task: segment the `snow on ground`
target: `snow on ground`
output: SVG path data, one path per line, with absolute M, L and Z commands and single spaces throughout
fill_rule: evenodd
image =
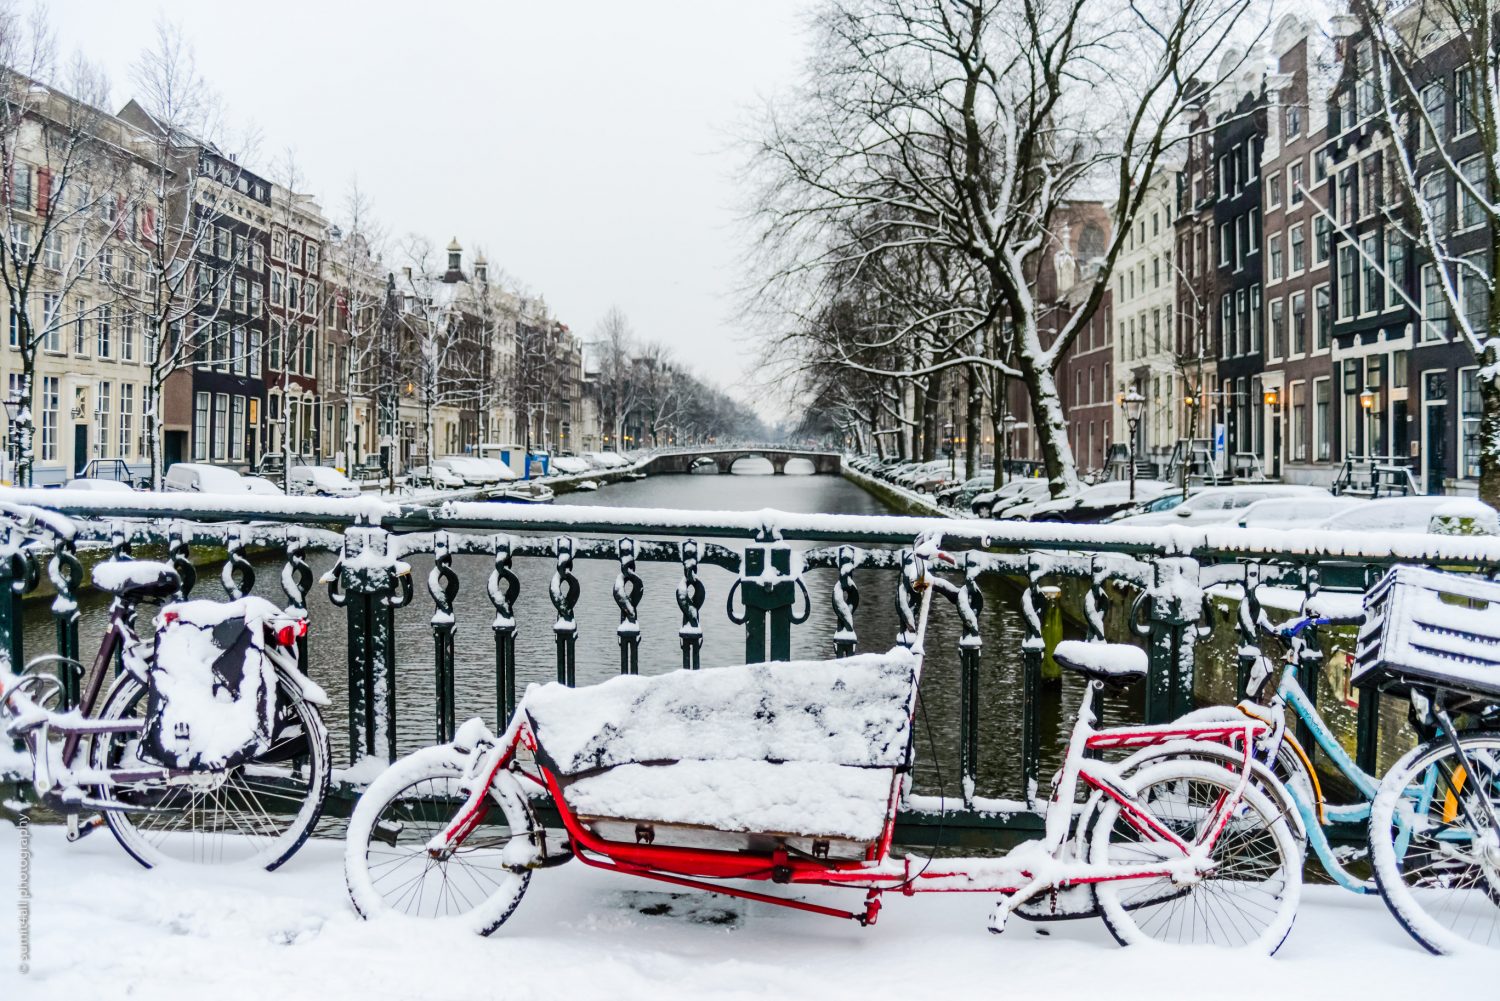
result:
M 104 831 L 70 847 L 57 827 L 32 829 L 31 973 L 19 975 L 16 919 L 0 922 L 0 999 L 188 997 L 225 1001 L 306 998 L 335 1001 L 530 999 L 700 999 L 984 998 L 1237 999 L 1269 991 L 1279 1001 L 1426 997 L 1440 984 L 1492 982 L 1475 961 L 1429 957 L 1393 922 L 1380 901 L 1324 886 L 1308 887 L 1290 940 L 1275 959 L 1115 944 L 1099 920 L 1031 924 L 1018 919 L 998 938 L 986 932 L 987 894 L 888 896 L 877 927 L 864 929 L 851 922 L 695 893 L 573 864 L 538 872 L 512 920 L 490 938 L 398 920 L 360 921 L 347 903 L 341 873 L 341 842 L 313 841 L 278 873 L 204 868 L 146 871 L 135 865 Z M 4 910 L 15 915 L 18 831 L 0 823 Z M 860 893 L 814 890 L 819 900 L 858 907 Z

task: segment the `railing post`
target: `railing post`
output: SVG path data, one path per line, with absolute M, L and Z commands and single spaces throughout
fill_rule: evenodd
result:
M 39 569 L 33 556 L 28 552 L 18 552 L 0 564 L 0 587 L 4 588 L 4 595 L 0 595 L 0 650 L 4 650 L 10 661 L 10 670 L 18 675 L 25 666 L 24 651 L 23 596 L 37 585 Z
M 745 606 L 745 618 L 731 620 L 743 622 L 746 628 L 746 662 L 785 661 L 791 658 L 791 626 L 806 619 L 806 613 L 799 618 L 792 613 L 801 580 L 791 573 L 791 548 L 784 542 L 751 544 L 746 550 L 743 574 L 736 583 Z
M 56 590 L 52 608 L 56 623 L 57 655 L 77 663 L 79 649 L 78 626 L 80 615 L 77 596 L 83 581 L 82 566 L 74 552 L 72 540 L 59 539 L 56 544 L 53 557 L 49 564 L 49 576 Z M 78 671 L 65 662 L 59 664 L 62 687 L 61 709 L 65 711 L 78 705 L 80 698 L 80 676 Z
M 1198 587 L 1198 564 L 1193 558 L 1160 558 L 1155 561 L 1155 586 L 1150 593 L 1150 635 L 1147 702 L 1145 715 L 1147 724 L 1166 722 L 1190 710 L 1193 704 L 1194 666 L 1193 662 L 1195 633 L 1191 626 L 1201 612 L 1202 594 Z
M 1298 680 L 1312 706 L 1316 708 L 1324 659 L 1318 627 L 1313 623 L 1304 629 L 1297 666 Z M 1297 724 L 1297 737 L 1310 759 L 1316 762 L 1317 746 L 1310 726 L 1298 715 Z M 1309 566 L 1306 573 L 1307 585 L 1303 613 L 1307 615 L 1307 609 L 1314 604 L 1320 588 L 1320 574 L 1316 566 Z
M 1041 584 L 1046 568 L 1037 562 L 1034 556 L 1028 556 L 1028 582 L 1022 594 L 1022 611 L 1027 631 L 1022 644 L 1023 683 L 1022 702 L 1022 761 L 1023 795 L 1029 807 L 1036 808 L 1040 759 L 1040 703 L 1042 684 L 1042 663 L 1045 646 L 1040 609 L 1044 601 Z
M 701 610 L 706 597 L 706 588 L 698 577 L 699 559 L 699 545 L 696 540 L 688 539 L 682 543 L 680 551 L 683 574 L 683 579 L 676 587 L 675 595 L 682 617 L 682 624 L 679 631 L 684 670 L 696 670 L 700 668 L 703 639 L 701 624 Z
M 620 623 L 616 630 L 620 649 L 620 674 L 639 674 L 639 659 L 640 629 L 638 615 L 638 608 L 643 592 L 643 583 L 636 571 L 636 544 L 632 538 L 620 538 L 617 543 L 619 571 L 612 590 L 613 597 L 620 611 Z
M 452 557 L 447 532 L 437 532 L 434 537 L 434 563 L 428 577 L 428 588 L 436 606 L 430 621 L 434 639 L 434 652 L 437 742 L 444 743 L 452 740 L 456 727 L 454 643 L 455 623 L 453 604 L 459 589 L 459 579 L 452 567 Z
M 837 623 L 832 639 L 836 658 L 854 655 L 857 649 L 857 636 L 854 617 L 860 602 L 860 594 L 853 576 L 858 560 L 858 552 L 853 546 L 843 545 L 837 551 L 838 577 L 833 586 L 831 600 Z
M 281 582 L 283 590 L 287 596 L 290 608 L 297 616 L 307 618 L 306 601 L 314 580 L 313 572 L 305 557 L 307 546 L 307 534 L 300 529 L 288 532 L 286 560 L 282 567 Z M 305 676 L 310 677 L 308 658 L 308 635 L 297 638 L 297 647 L 299 668 Z
M 497 535 L 494 539 L 495 554 L 494 569 L 488 578 L 487 591 L 496 613 L 492 626 L 495 634 L 496 656 L 496 697 L 499 728 L 507 727 L 514 713 L 516 704 L 515 658 L 516 623 L 514 616 L 514 605 L 520 589 L 519 581 L 511 566 L 513 543 L 509 536 Z
M 965 579 L 957 594 L 957 607 L 961 625 L 960 648 L 961 690 L 960 766 L 963 800 L 966 807 L 972 807 L 976 790 L 979 746 L 979 676 L 982 639 L 979 628 L 979 616 L 983 608 L 983 596 L 977 583 L 983 564 L 972 551 L 965 555 Z
M 579 582 L 572 571 L 576 543 L 571 537 L 557 537 L 555 541 L 556 565 L 549 589 L 550 598 L 558 614 L 554 624 L 558 681 L 572 687 L 576 681 L 576 650 L 577 628 L 575 609 L 580 590 Z
M 395 655 L 394 610 L 409 602 L 412 593 L 409 569 L 388 557 L 389 533 L 378 527 L 355 526 L 345 531 L 343 556 L 338 571 L 347 610 L 348 635 L 351 762 L 382 751 L 393 761 L 396 753 Z

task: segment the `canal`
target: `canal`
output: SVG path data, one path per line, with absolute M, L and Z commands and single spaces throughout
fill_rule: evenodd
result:
M 888 514 L 892 508 L 840 476 L 772 475 L 765 460 L 742 460 L 733 474 L 668 475 L 604 486 L 596 492 L 568 494 L 559 503 L 609 507 L 673 508 L 702 511 L 777 509 L 798 513 Z M 981 732 L 977 791 L 980 796 L 1021 797 L 1020 751 L 1023 626 L 1017 589 L 986 579 L 981 627 Z M 955 609 L 940 600 L 934 606 L 917 730 L 918 790 L 958 797 L 959 634 Z M 397 742 L 402 754 L 435 741 L 432 602 L 425 586 L 432 558 L 421 554 L 410 559 L 417 593 L 410 605 L 396 612 Z M 493 561 L 483 556 L 456 556 L 453 563 L 461 584 L 454 606 L 457 720 L 479 715 L 496 725 L 493 610 L 484 588 Z M 574 567 L 582 589 L 578 605 L 577 683 L 595 684 L 619 673 L 618 609 L 610 595 L 618 564 L 580 559 Z M 329 603 L 326 586 L 316 585 L 309 599 L 309 672 L 333 699 L 326 711 L 337 765 L 348 764 L 346 635 L 345 612 Z M 555 679 L 554 612 L 546 590 L 553 571 L 552 560 L 517 558 L 513 566 L 522 586 L 516 605 L 518 686 Z M 673 592 L 682 572 L 676 564 L 639 564 L 645 590 L 640 606 L 642 674 L 662 673 L 680 667 L 679 613 Z M 725 616 L 725 600 L 735 575 L 705 564 L 699 573 L 709 593 L 702 611 L 704 668 L 743 662 L 744 632 Z M 892 644 L 899 626 L 894 605 L 895 572 L 861 571 L 857 576 L 862 599 L 856 618 L 861 651 L 884 650 Z M 830 597 L 836 573 L 814 569 L 805 578 L 812 600 L 809 621 L 793 628 L 793 653 L 798 659 L 831 657 L 835 620 Z M 1042 708 L 1043 780 L 1060 762 L 1066 722 L 1081 697 L 1082 687 L 1071 675 L 1045 692 Z M 107 603 L 103 596 L 88 592 L 81 602 L 80 642 L 86 661 L 98 645 Z M 27 656 L 55 648 L 53 621 L 35 610 L 25 616 Z M 254 592 L 283 604 L 278 557 L 257 559 Z M 222 598 L 216 570 L 204 569 L 194 595 Z M 1140 717 L 1139 693 L 1125 706 L 1108 708 L 1111 722 Z M 318 554 L 310 561 L 319 575 L 333 565 L 332 554 Z

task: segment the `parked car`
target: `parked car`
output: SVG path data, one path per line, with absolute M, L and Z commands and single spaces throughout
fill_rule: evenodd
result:
M 912 480 L 912 488 L 919 493 L 934 493 L 954 482 L 955 474 L 951 466 L 946 463 L 936 470 L 928 470 L 918 473 Z
M 333 467 L 321 466 L 294 465 L 287 473 L 287 493 L 295 496 L 344 497 L 358 497 L 361 493 L 360 487 Z
M 1362 498 L 1330 495 L 1318 498 L 1298 497 L 1280 497 L 1259 501 L 1240 511 L 1234 521 L 1237 527 L 1286 529 L 1305 528 L 1319 525 L 1340 511 L 1366 503 Z
M 1111 481 L 1086 488 L 1075 494 L 1059 498 L 1035 501 L 1017 505 L 1005 511 L 1003 517 L 1009 520 L 1084 523 L 1096 523 L 1143 500 L 1153 499 L 1175 489 L 1175 485 L 1155 480 L 1137 480 L 1134 485 L 1135 498 L 1131 499 L 1131 484 L 1127 481 Z
M 477 464 L 484 469 L 491 482 L 498 483 L 516 480 L 520 478 L 506 463 L 497 458 L 469 458 L 468 461 Z
M 425 465 L 412 467 L 407 476 L 407 483 L 417 487 L 428 486 L 443 489 L 459 489 L 465 485 L 462 477 L 440 463 L 435 463 L 429 467 Z
M 220 494 L 243 494 L 249 492 L 242 476 L 233 469 L 202 463 L 177 462 L 167 469 L 163 482 L 163 489 L 167 492 L 190 492 Z
M 617 453 L 611 452 L 600 452 L 596 451 L 584 453 L 582 457 L 595 469 L 617 469 L 631 464 L 629 459 Z
M 1114 523 L 1142 514 L 1169 511 L 1182 504 L 1185 499 L 1179 488 L 1151 500 L 1139 503 L 1133 507 L 1122 510 L 1106 519 L 1105 522 Z
M 966 510 L 971 499 L 978 494 L 992 489 L 994 481 L 994 470 L 981 470 L 979 474 L 959 483 L 948 485 L 938 491 L 936 497 L 939 503 Z
M 450 456 L 437 459 L 431 464 L 436 469 L 441 469 L 460 479 L 465 487 L 479 487 L 493 485 L 500 482 L 496 467 L 467 456 Z
M 129 483 L 117 480 L 81 477 L 71 479 L 62 484 L 62 488 L 75 491 L 84 491 L 126 493 L 136 492 Z
M 1024 479 L 1014 479 L 997 489 L 976 494 L 970 501 L 970 510 L 979 518 L 991 518 L 996 517 L 1009 508 L 1018 504 L 1046 499 L 1049 495 L 1049 484 L 1047 480 L 1039 478 L 1028 478 Z
M 1234 486 L 1206 488 L 1167 510 L 1150 511 L 1118 519 L 1117 524 L 1133 526 L 1200 525 L 1230 522 L 1242 511 L 1253 503 L 1274 498 L 1297 498 L 1311 501 L 1326 499 L 1329 495 L 1325 489 L 1305 485 L 1257 484 L 1252 486 Z
M 588 460 L 581 456 L 553 456 L 550 463 L 552 471 L 557 474 L 572 475 L 587 473 L 591 468 Z
M 1358 503 L 1329 517 L 1317 527 L 1366 533 L 1410 533 L 1500 535 L 1500 515 L 1488 505 L 1474 499 L 1445 496 L 1416 496 L 1369 500 Z
M 259 476 L 251 475 L 242 477 L 243 482 L 249 493 L 254 495 L 271 496 L 284 496 L 284 491 L 277 485 L 266 478 Z

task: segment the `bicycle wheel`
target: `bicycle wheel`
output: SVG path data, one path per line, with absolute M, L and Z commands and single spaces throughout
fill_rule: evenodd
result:
M 529 884 L 531 869 L 515 864 L 512 840 L 530 856 L 532 837 L 540 831 L 513 778 L 502 772 L 492 790 L 493 805 L 483 822 L 447 858 L 436 858 L 427 851 L 428 842 L 445 828 L 465 799 L 456 782 L 462 775 L 466 756 L 445 745 L 420 750 L 390 766 L 364 791 L 351 815 L 345 851 L 345 880 L 355 908 L 366 919 L 385 913 L 453 922 L 486 936 L 510 918 Z
M 1239 808 L 1219 836 L 1210 854 L 1215 866 L 1194 882 L 1174 883 L 1170 878 L 1106 881 L 1095 885 L 1101 914 L 1115 939 L 1123 945 L 1147 941 L 1252 948 L 1271 955 L 1279 948 L 1292 927 L 1301 886 L 1302 854 L 1288 822 L 1267 796 L 1252 785 L 1245 789 Z M 1239 786 L 1239 775 L 1211 762 L 1177 758 L 1146 766 L 1128 780 L 1152 816 L 1189 844 L 1196 842 L 1213 820 L 1216 806 Z M 1099 865 L 1128 865 L 1159 861 L 1178 851 L 1142 836 L 1123 814 L 1119 804 L 1111 799 L 1101 810 L 1090 847 L 1089 863 Z
M 270 748 L 259 757 L 227 771 L 220 782 L 213 785 L 142 783 L 98 788 L 98 794 L 136 808 L 128 811 L 105 811 L 106 822 L 126 852 L 147 868 L 170 862 L 255 865 L 273 871 L 294 854 L 310 835 L 320 816 L 329 786 L 331 757 L 328 733 L 316 706 L 304 699 L 295 683 L 278 670 L 277 707 Z M 102 719 L 144 718 L 147 688 L 128 673 L 115 682 L 98 716 Z M 91 766 L 101 769 L 127 767 L 137 764 L 138 734 L 104 736 L 94 740 L 89 751 Z
M 1376 879 L 1389 909 L 1404 928 L 1431 953 L 1443 954 L 1480 949 L 1500 950 L 1500 832 L 1490 819 L 1500 812 L 1500 735 L 1471 734 L 1459 738 L 1471 769 L 1465 769 L 1447 739 L 1430 742 L 1408 753 L 1386 774 L 1370 815 L 1370 844 Z

